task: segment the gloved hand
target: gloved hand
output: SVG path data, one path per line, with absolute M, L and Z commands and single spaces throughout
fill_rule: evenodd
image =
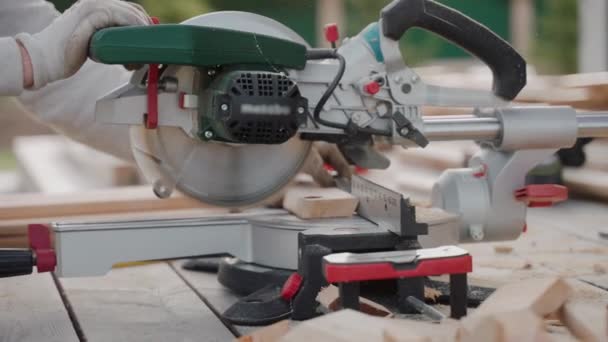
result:
M 331 174 L 325 169 L 324 164 L 328 164 L 335 169 L 339 177 L 347 178 L 350 179 L 352 175 L 352 168 L 335 144 L 331 144 L 323 142 L 315 142 L 313 145 L 312 150 L 302 170 L 305 173 L 310 174 L 318 184 L 323 187 L 330 187 L 335 185 L 335 182 Z
M 152 23 L 149 17 L 141 5 L 118 0 L 80 0 L 58 17 L 46 28 L 40 32 L 32 35 L 25 33 L 18 34 L 15 38 L 27 52 L 33 69 L 33 84 L 25 85 L 32 89 L 38 89 L 52 82 L 70 77 L 77 72 L 87 59 L 89 42 L 92 35 L 98 30 L 108 27 L 117 26 L 146 25 Z

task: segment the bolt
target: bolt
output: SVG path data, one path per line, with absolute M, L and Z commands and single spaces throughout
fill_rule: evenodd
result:
M 153 189 L 154 194 L 159 198 L 163 199 L 166 198 L 170 197 L 170 196 L 172 192 L 172 188 L 165 185 L 161 180 L 156 180 L 158 181 L 154 182 Z
M 382 117 L 388 114 L 389 113 L 389 109 L 387 104 L 385 103 L 381 103 L 376 106 L 376 110 L 379 116 L 380 115 Z
M 481 225 L 477 224 L 471 224 L 469 228 L 469 233 L 472 238 L 476 241 L 480 241 L 483 240 L 484 236 L 484 233 L 483 228 Z
M 222 104 L 220 107 L 222 111 L 227 111 L 229 108 L 230 107 L 226 104 Z
M 403 128 L 401 128 L 400 133 L 402 136 L 406 136 L 409 132 L 409 129 L 405 127 Z
M 206 139 L 210 139 L 213 138 L 213 134 L 214 135 L 212 131 L 209 130 L 204 132 L 204 136 Z
M 165 92 L 173 93 L 177 92 L 178 88 L 178 80 L 172 77 L 166 77 L 161 80 L 159 88 L 162 90 L 167 91 Z
M 354 113 L 352 116 L 352 120 L 354 123 L 358 123 L 360 122 L 362 118 L 360 113 Z
M 400 76 L 396 76 L 395 78 L 394 76 L 394 81 L 398 84 L 400 84 L 403 80 L 404 79 Z
M 297 111 L 299 114 L 304 114 L 305 112 L 305 108 L 303 107 L 299 107 L 298 106 Z
M 412 86 L 408 83 L 406 83 L 402 85 L 401 90 L 404 94 L 409 94 L 411 92 L 412 88 Z
M 417 83 L 420 79 L 419 76 L 415 75 L 414 74 L 411 78 L 411 82 L 413 83 Z

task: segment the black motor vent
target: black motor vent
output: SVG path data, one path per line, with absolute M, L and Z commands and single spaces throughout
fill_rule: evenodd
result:
M 239 143 L 254 144 L 277 144 L 284 143 L 296 134 L 301 124 L 305 122 L 308 111 L 308 104 L 306 99 L 301 96 L 297 84 L 284 74 L 271 72 L 233 72 L 228 75 L 232 77 L 227 86 L 228 91 L 215 97 L 216 124 L 214 125 L 215 139 Z M 219 121 L 223 123 L 220 127 L 216 126 Z

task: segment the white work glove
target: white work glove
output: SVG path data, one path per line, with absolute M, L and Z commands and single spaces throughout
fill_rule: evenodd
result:
M 95 32 L 103 28 L 117 26 L 146 25 L 150 24 L 150 18 L 142 7 L 136 4 L 118 0 L 80 0 L 53 21 L 50 25 L 40 32 L 32 35 L 27 33 L 18 34 L 15 38 L 22 44 L 29 54 L 33 70 L 33 86 L 29 89 L 38 89 L 49 83 L 70 77 L 78 71 L 87 59 L 90 39 Z

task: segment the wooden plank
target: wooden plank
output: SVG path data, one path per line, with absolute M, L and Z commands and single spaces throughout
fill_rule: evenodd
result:
M 313 341 L 318 342 L 343 341 L 360 342 L 381 341 L 413 342 L 432 341 L 455 341 L 458 326 L 454 321 L 447 319 L 438 324 L 428 322 L 409 320 L 400 320 L 370 316 L 359 312 L 347 309 L 325 315 L 302 322 L 288 331 L 280 341 L 301 342 Z
M 508 284 L 499 288 L 477 308 L 474 315 L 485 315 L 502 312 L 530 311 L 540 317 L 543 317 L 556 312 L 573 293 L 573 289 L 569 286 L 565 280 L 555 277 L 546 277 L 548 278 L 530 279 L 524 281 Z
M 0 219 L 5 220 L 31 219 L 49 217 L 65 217 L 70 216 L 150 211 L 184 209 L 201 208 L 211 208 L 213 207 L 178 193 L 167 199 L 159 199 L 153 193 L 151 186 L 134 186 L 112 189 L 104 189 L 77 193 L 65 194 L 16 194 L 0 196 Z
M 295 215 L 302 219 L 348 217 L 353 215 L 359 200 L 354 196 L 342 190 L 335 188 L 316 188 L 297 186 L 293 186 L 287 190 L 283 200 L 283 207 Z
M 600 303 L 582 300 L 574 300 L 567 301 L 560 311 L 559 316 L 561 321 L 566 325 L 573 335 L 583 341 L 595 342 L 599 342 L 608 338 L 608 307 L 606 304 L 602 305 Z
M 13 143 L 13 152 L 17 160 L 18 165 L 23 177 L 22 188 L 27 191 L 39 191 L 47 193 L 67 193 L 95 189 L 106 188 L 118 185 L 134 185 L 137 180 L 137 172 L 134 166 L 103 153 L 80 144 L 58 135 L 43 135 L 41 136 L 33 136 L 17 137 Z
M 113 156 L 93 149 L 87 146 L 72 140 L 67 139 L 63 139 L 64 148 L 66 151 L 65 156 L 66 162 L 83 174 L 86 174 L 88 178 L 92 178 L 99 187 L 114 186 L 128 186 L 142 184 L 135 164 L 117 158 Z
M 231 306 L 238 301 L 239 296 L 234 293 L 219 283 L 217 279 L 217 274 L 213 273 L 191 271 L 183 269 L 182 266 L 186 260 L 179 260 L 171 262 L 176 272 L 182 276 L 198 293 L 202 297 L 220 314 L 227 310 Z M 246 335 L 257 329 L 255 327 L 233 326 L 234 329 L 243 335 Z
M 461 321 L 462 328 L 459 333 L 459 336 L 463 337 L 463 341 L 480 342 L 490 341 L 499 342 L 533 341 L 535 342 L 552 341 L 548 332 L 546 331 L 543 319 L 528 309 L 520 311 L 513 311 L 499 312 L 484 316 L 477 316 L 476 312 L 468 316 Z
M 36 274 L 28 276 L 1 279 L 0 284 L 0 340 L 10 342 L 14 341 L 25 342 L 51 341 L 56 342 L 75 342 L 79 340 L 51 275 L 47 274 Z
M 571 199 L 566 202 L 550 208 L 535 208 L 528 211 L 528 222 L 538 227 L 545 226 L 551 227 L 547 230 L 553 232 L 557 230 L 563 232 L 582 238 L 590 242 L 605 246 L 608 245 L 608 240 L 604 240 L 599 237 L 599 233 L 607 228 L 605 223 L 608 219 L 608 204 L 578 199 Z
M 257 329 L 245 336 L 240 337 L 237 341 L 240 342 L 273 342 L 277 341 L 287 333 L 289 329 L 289 325 L 290 321 L 286 320 L 281 321 L 266 327 Z
M 571 168 L 567 167 L 563 169 L 563 176 L 564 184 L 569 188 L 571 192 L 582 195 L 584 196 L 602 200 L 608 200 L 608 172 L 598 170 L 583 168 Z
M 88 341 L 228 341 L 234 337 L 230 332 L 196 294 L 173 270 L 167 263 L 156 263 L 143 266 L 115 269 L 104 277 L 86 278 L 64 278 L 60 280 Z

